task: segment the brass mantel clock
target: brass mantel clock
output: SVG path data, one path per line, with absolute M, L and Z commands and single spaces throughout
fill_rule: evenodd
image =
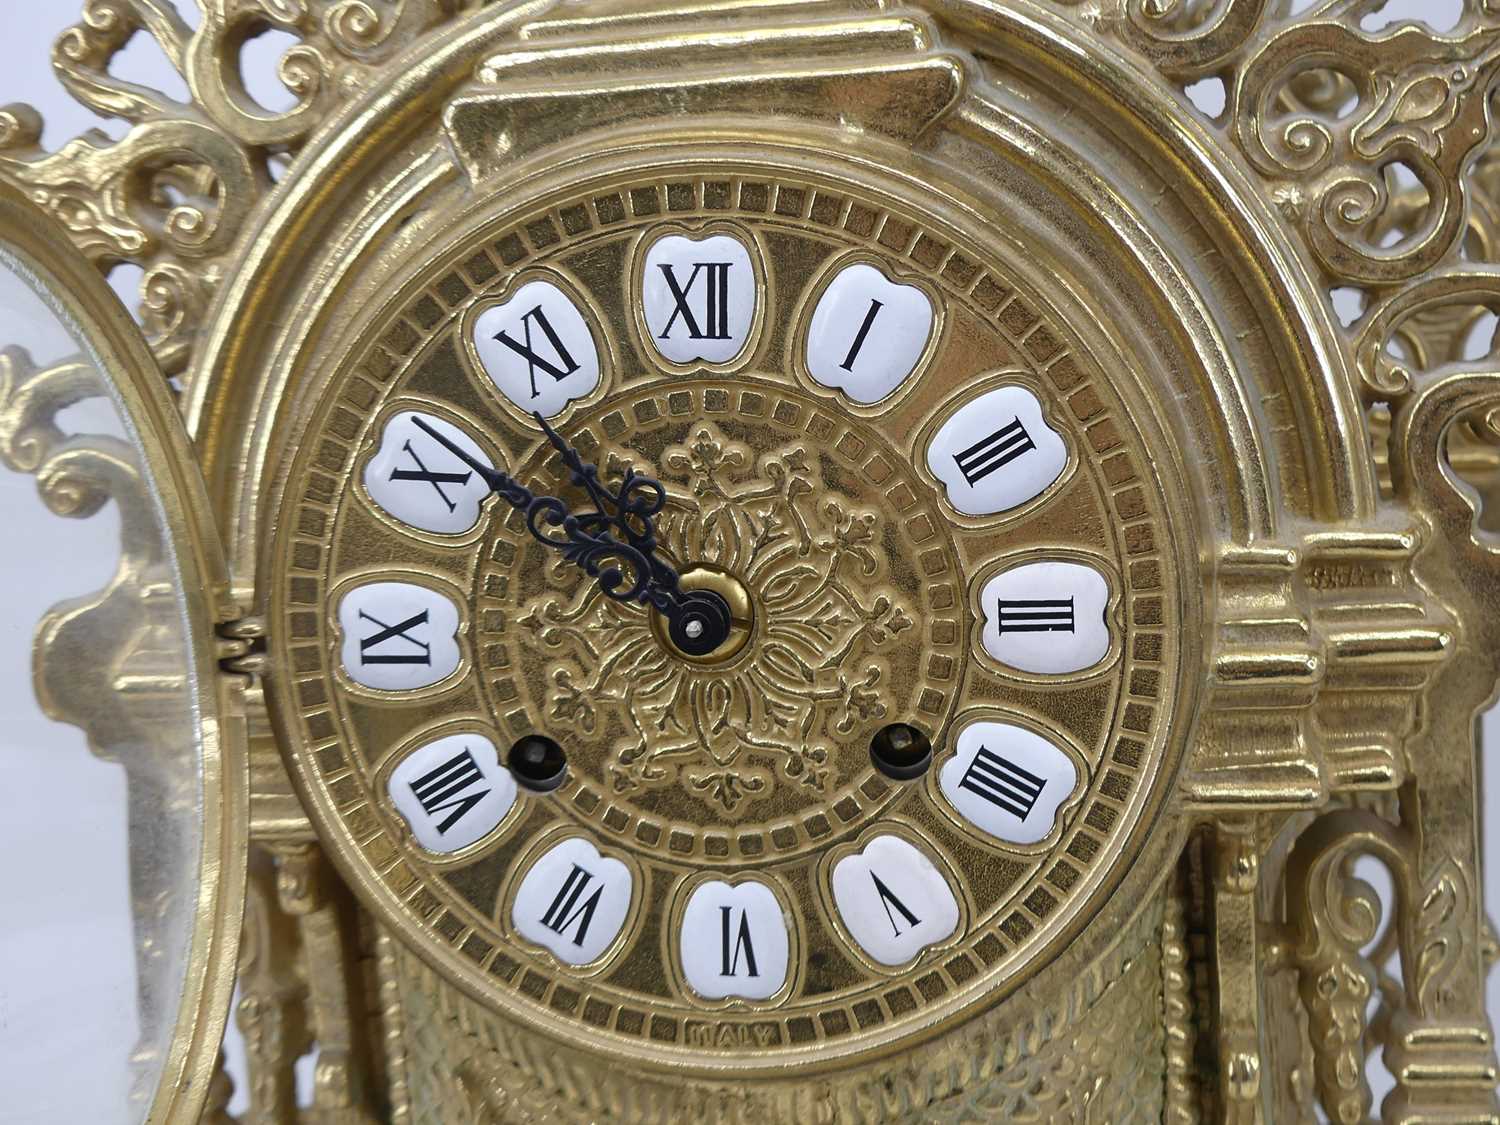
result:
M 1496 950 L 1479 882 L 1477 720 L 1500 675 L 1500 376 L 1490 310 L 1500 311 L 1500 174 L 1489 110 L 1500 75 L 1500 16 L 1475 2 L 1449 31 L 1375 21 L 1377 2 L 884 0 L 206 0 L 191 24 L 163 0 L 90 0 L 54 58 L 72 94 L 129 129 L 43 152 L 35 113 L 13 105 L 0 122 L 0 241 L 6 262 L 59 310 L 85 358 L 48 369 L 6 352 L 0 450 L 65 515 L 154 504 L 155 534 L 126 520 L 126 566 L 101 598 L 48 616 L 35 652 L 44 703 L 104 746 L 128 723 L 155 771 L 174 738 L 189 785 L 163 808 L 194 825 L 196 867 L 137 903 L 144 918 L 177 902 L 188 949 L 162 1048 L 140 1051 L 140 1120 L 230 1121 L 219 1037 L 233 1019 L 248 1043 L 248 1121 L 541 1122 L 1471 1122 L 1500 1121 L 1483 979 Z M 85 458 L 57 414 L 79 396 L 83 368 L 116 397 L 137 457 Z M 273 114 L 251 101 L 238 68 L 244 43 L 270 29 L 298 37 L 280 65 L 296 106 Z M 186 105 L 113 75 L 110 64 L 134 36 L 154 37 L 192 92 Z M 152 605 L 185 630 L 178 677 L 131 692 Z M 144 270 L 135 323 L 101 281 L 119 263 Z M 317 1045 L 311 1107 L 295 1106 L 293 1062 Z M 195 737 L 152 717 L 191 687 Z M 1385 904 L 1352 870 L 1365 857 L 1389 870 Z M 1376 1053 L 1395 1083 L 1377 1106 L 1365 1073 Z M 142 958 L 163 944 L 143 920 Z

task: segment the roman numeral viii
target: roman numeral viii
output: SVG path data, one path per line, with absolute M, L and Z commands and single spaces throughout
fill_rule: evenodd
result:
M 1036 447 L 1020 420 L 1016 418 L 1009 424 L 954 455 L 955 462 L 968 483 L 973 487 L 988 476 Z
M 447 814 L 437 825 L 437 832 L 445 833 L 491 792 L 486 788 L 465 793 L 472 785 L 483 781 L 483 774 L 469 751 L 465 750 L 410 783 L 410 789 L 427 815 L 435 820 L 443 813 Z

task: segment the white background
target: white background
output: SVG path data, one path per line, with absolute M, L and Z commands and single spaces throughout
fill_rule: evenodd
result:
M 54 602 L 97 589 L 111 574 L 118 549 L 118 522 L 111 508 L 91 521 L 60 520 L 46 512 L 36 497 L 33 479 L 0 470 L 0 518 L 7 548 L 0 556 L 0 861 L 5 865 L 5 890 L 0 917 L 0 1125 L 125 1122 L 126 1054 L 135 1034 L 133 978 L 125 878 L 122 774 L 91 757 L 79 732 L 51 724 L 39 714 L 31 692 L 30 643 L 36 620 Z M 120 122 L 102 123 L 64 94 L 50 69 L 50 47 L 57 34 L 76 19 L 82 0 L 0 0 L 0 104 L 24 100 L 42 109 L 48 123 L 44 143 L 50 150 L 94 126 L 121 136 Z M 139 36 L 113 68 L 116 73 L 184 99 L 185 87 L 147 36 Z M 289 95 L 263 76 L 286 40 L 270 35 L 252 43 L 246 56 L 253 93 L 270 109 L 289 105 Z M 1457 0 L 1397 0 L 1364 24 L 1372 31 L 1401 15 L 1420 13 L 1442 31 L 1457 19 Z M 56 861 L 42 869 L 27 856 L 31 841 L 57 834 L 59 824 L 71 827 Z M 41 361 L 60 357 L 67 348 L 40 322 L 29 339 Z M 1495 901 L 1500 864 L 1487 840 L 1485 884 L 1488 900 Z M 100 412 L 83 408 L 71 414 L 82 429 L 99 423 Z M 114 280 L 133 304 L 134 275 L 122 269 Z M 1484 795 L 1487 820 L 1500 814 L 1493 784 Z M 229 1045 L 234 1072 L 239 1071 L 242 1048 L 233 1032 Z M 1487 988 L 1492 1012 L 1500 998 L 1494 978 Z M 1493 738 L 1500 735 L 1492 714 L 1485 723 Z M 305 1089 L 311 1058 L 301 1067 Z

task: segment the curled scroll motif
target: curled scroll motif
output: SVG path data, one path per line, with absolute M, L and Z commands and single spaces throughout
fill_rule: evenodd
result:
M 1271 37 L 1241 68 L 1235 86 L 1235 138 L 1253 163 L 1273 181 L 1272 192 L 1285 216 L 1300 226 L 1314 254 L 1335 279 L 1354 284 L 1395 283 L 1433 269 L 1464 233 L 1464 170 L 1491 134 L 1488 100 L 1500 76 L 1500 39 L 1472 15 L 1454 36 L 1438 36 L 1412 24 L 1378 36 L 1323 19 L 1297 23 Z M 1381 220 L 1398 185 L 1397 166 L 1406 168 L 1425 192 L 1426 204 L 1403 231 L 1383 228 Z M 1351 102 L 1332 111 L 1297 98 L 1298 87 L 1330 71 L 1347 85 Z
M 1415 871 L 1416 844 L 1408 832 L 1368 810 L 1346 809 L 1327 814 L 1308 828 L 1298 840 L 1287 865 L 1287 911 L 1301 998 L 1308 1013 L 1319 1099 L 1330 1120 L 1353 1125 L 1368 1120 L 1373 1097 L 1365 1075 L 1366 1060 L 1376 1038 L 1365 1017 L 1377 989 L 1383 1001 L 1377 1024 L 1388 1028 L 1398 1012 L 1405 1021 L 1437 1024 L 1454 1014 L 1455 997 L 1448 984 L 1464 946 L 1463 920 L 1471 911 L 1472 881 L 1468 873 L 1452 859 L 1439 863 L 1423 883 Z M 1354 860 L 1363 856 L 1375 858 L 1389 870 L 1395 887 L 1394 946 L 1399 951 L 1403 984 L 1383 977 L 1364 950 L 1379 936 L 1383 912 L 1375 890 L 1352 874 Z
M 58 78 L 76 100 L 102 117 L 123 119 L 132 127 L 119 142 L 93 130 L 50 154 L 41 148 L 42 119 L 26 105 L 0 109 L 0 171 L 67 228 L 79 249 L 105 274 L 124 262 L 141 267 L 141 315 L 156 357 L 168 376 L 188 370 L 197 333 L 221 279 L 231 270 L 253 213 L 274 186 L 270 161 L 295 154 L 313 130 L 365 87 L 372 72 L 438 26 L 482 5 L 482 0 L 199 0 L 199 27 L 187 25 L 170 0 L 86 0 L 81 19 L 56 42 L 53 58 Z M 253 101 L 241 63 L 247 42 L 274 29 L 298 39 L 280 58 L 276 74 L 295 100 L 289 108 L 275 112 Z M 110 72 L 115 60 L 137 34 L 151 36 L 192 93 L 188 105 Z
M 1468 263 L 1439 270 L 1371 307 L 1359 322 L 1353 342 L 1356 365 L 1367 402 L 1399 403 L 1411 392 L 1414 377 L 1441 365 L 1461 361 L 1467 327 L 1477 314 L 1488 308 L 1500 309 L 1500 266 Z
M 1119 35 L 1169 77 L 1190 81 L 1220 68 L 1239 51 L 1263 19 L 1268 0 L 1122 0 L 1116 23 Z

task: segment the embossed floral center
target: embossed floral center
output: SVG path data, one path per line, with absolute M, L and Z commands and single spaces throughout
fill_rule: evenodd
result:
M 712 423 L 694 425 L 687 444 L 668 447 L 656 472 L 673 493 L 660 522 L 663 547 L 676 561 L 717 565 L 743 582 L 755 606 L 754 634 L 741 657 L 714 669 L 686 663 L 663 646 L 651 629 L 646 610 L 609 601 L 592 583 L 572 596 L 550 593 L 527 602 L 518 620 L 527 642 L 548 664 L 548 720 L 583 737 L 613 739 L 606 774 L 616 794 L 676 783 L 724 813 L 736 814 L 780 785 L 803 787 L 822 798 L 832 783 L 831 757 L 841 743 L 863 742 L 863 732 L 886 716 L 890 703 L 889 648 L 914 625 L 913 606 L 889 583 L 879 515 L 826 488 L 817 461 L 800 442 L 757 456 L 745 444 L 730 440 Z M 609 474 L 624 467 L 612 457 Z

